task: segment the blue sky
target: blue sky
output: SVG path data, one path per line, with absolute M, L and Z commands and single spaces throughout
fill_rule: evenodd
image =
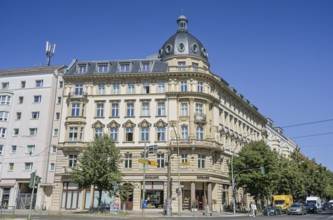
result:
M 333 119 L 333 102 L 331 96 L 333 92 L 333 0 L 226 0 L 206 1 L 190 0 L 147 1 L 123 0 L 119 1 L 37 0 L 32 1 L 2 0 L 0 4 L 0 69 L 40 66 L 46 64 L 45 49 L 45 41 L 57 43 L 55 56 L 51 60 L 51 65 L 69 65 L 72 59 L 85 60 L 140 59 L 157 52 L 163 44 L 177 29 L 176 20 L 182 11 L 189 20 L 189 31 L 201 41 L 207 49 L 212 71 L 222 77 L 259 108 L 261 114 L 274 120 L 274 124 L 281 127 L 303 123 Z M 294 139 L 299 145 L 303 153 L 332 170 L 333 140 L 333 121 L 287 128 L 284 129 L 284 134 L 289 137 L 296 137 L 327 133 L 331 134 L 299 138 Z

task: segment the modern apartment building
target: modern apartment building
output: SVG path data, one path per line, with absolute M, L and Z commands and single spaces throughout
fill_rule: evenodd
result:
M 3 207 L 14 208 L 24 208 L 29 207 L 32 191 L 29 187 L 29 181 L 31 173 L 36 171 L 37 175 L 41 177 L 41 182 L 35 191 L 33 205 L 37 209 L 44 209 L 49 208 L 53 186 L 53 177 L 55 172 L 56 154 L 58 139 L 62 92 L 59 88 L 59 74 L 63 71 L 63 67 L 59 66 L 54 66 L 50 67 L 39 67 L 5 70 L 0 70 L 0 176 L 0 199 Z
M 128 209 L 139 210 L 143 192 L 143 166 L 139 161 L 143 156 L 144 146 L 157 145 L 157 152 L 147 156 L 149 160 L 157 162 L 157 166 L 148 166 L 146 170 L 145 195 L 148 200 L 148 208 L 162 208 L 166 199 L 171 196 L 173 210 L 177 210 L 179 204 L 182 209 L 189 209 L 194 202 L 199 210 L 208 205 L 214 211 L 231 202 L 231 188 L 228 163 L 233 152 L 238 151 L 249 141 L 262 139 L 267 120 L 258 111 L 257 107 L 252 104 L 220 77 L 211 71 L 206 49 L 200 41 L 188 32 L 188 19 L 182 15 L 177 20 L 178 30 L 164 43 L 155 57 L 138 60 L 116 60 L 82 61 L 74 60 L 63 75 L 64 88 L 58 151 L 51 210 L 79 210 L 88 209 L 93 201 L 95 192 L 93 188 L 80 190 L 71 178 L 71 168 L 76 165 L 77 158 L 84 149 L 86 143 L 105 133 L 109 134 L 121 151 L 123 162 L 120 166 L 124 174 L 123 181 L 134 183 L 133 195 L 125 202 Z M 238 194 L 239 201 L 246 200 L 246 196 L 240 190 Z M 180 188 L 180 197 L 176 193 L 176 188 Z M 102 200 L 108 202 L 106 195 Z

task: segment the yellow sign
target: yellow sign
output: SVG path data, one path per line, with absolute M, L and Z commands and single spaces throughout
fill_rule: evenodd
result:
M 179 164 L 182 166 L 189 166 L 190 164 L 190 162 L 183 162 Z
M 154 161 L 150 161 L 148 160 L 144 161 L 144 159 L 140 159 L 138 160 L 140 164 L 141 163 L 154 166 L 158 166 L 158 162 Z

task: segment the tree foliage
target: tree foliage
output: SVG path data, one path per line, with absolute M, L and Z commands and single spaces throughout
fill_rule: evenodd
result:
M 122 174 L 119 168 L 119 164 L 121 161 L 120 149 L 116 147 L 114 143 L 109 136 L 106 134 L 99 138 L 96 137 L 92 143 L 88 143 L 86 147 L 82 153 L 78 158 L 77 164 L 74 168 L 72 174 L 73 181 L 78 184 L 79 188 L 87 188 L 92 185 L 96 188 L 99 193 L 98 200 L 98 207 L 100 207 L 102 194 L 103 191 L 109 191 L 113 190 L 113 185 L 116 183 L 120 183 Z

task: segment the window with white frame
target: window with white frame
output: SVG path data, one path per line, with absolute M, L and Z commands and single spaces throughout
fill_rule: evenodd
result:
M 157 154 L 157 164 L 158 162 L 157 168 L 164 168 L 164 163 L 165 165 L 164 161 L 165 162 L 164 158 L 164 154 Z
M 147 82 L 143 82 L 143 93 L 145 94 L 149 94 L 150 93 L 149 88 L 149 83 Z
M 201 116 L 203 115 L 203 104 L 199 103 L 196 103 L 196 106 L 195 111 L 196 115 Z
M 157 130 L 157 141 L 165 141 L 165 127 L 158 127 Z
M 100 95 L 104 95 L 105 93 L 105 84 L 104 83 L 100 83 L 98 86 L 98 94 Z
M 183 136 L 181 136 L 182 140 L 187 140 L 188 138 L 188 126 L 186 125 L 182 125 L 181 128 L 181 133 L 182 131 L 181 135 Z
M 119 117 L 119 104 L 117 103 L 112 103 L 111 108 L 112 106 L 111 111 L 111 116 L 114 117 Z
M 37 134 L 37 128 L 29 128 L 29 135 L 32 136 L 36 136 Z
M 188 103 L 181 103 L 181 116 L 188 116 Z
M 196 140 L 203 140 L 203 127 L 201 126 L 197 126 L 196 131 Z
M 40 103 L 41 101 L 42 96 L 41 95 L 37 95 L 35 96 L 34 97 L 34 103 Z
M 52 153 L 56 153 L 57 151 L 57 146 L 56 145 L 52 145 L 51 147 L 52 149 Z
M 0 127 L 0 137 L 5 138 L 6 137 L 6 133 L 7 129 L 5 128 Z
M 95 137 L 97 138 L 101 138 L 103 134 L 103 132 L 102 128 L 95 128 Z
M 119 83 L 114 83 L 113 86 L 113 94 L 119 94 L 120 92 L 120 90 Z
M 60 112 L 56 112 L 56 116 L 55 119 L 58 120 L 60 119 Z
M 8 121 L 9 116 L 9 112 L 5 111 L 0 111 L 0 121 Z
M 35 145 L 27 145 L 26 152 L 26 153 L 30 154 L 30 155 L 34 153 L 35 149 Z
M 133 136 L 134 132 L 133 134 L 133 128 L 126 128 L 125 133 L 126 131 L 126 141 L 128 142 L 132 142 L 133 140 Z
M 198 82 L 198 88 L 197 89 L 199 93 L 202 93 L 203 91 L 203 82 Z
M 110 138 L 115 142 L 119 141 L 118 140 L 118 128 L 110 128 Z
M 38 119 L 39 117 L 39 111 L 33 111 L 32 114 L 31 118 L 34 119 Z
M 11 96 L 5 95 L 1 95 L 0 98 L 0 104 L 4 104 L 9 105 L 11 102 Z
M 4 153 L 4 146 L 2 145 L 0 145 L 0 155 L 3 155 Z
M 128 94 L 134 94 L 135 92 L 135 84 L 133 82 L 129 82 L 128 85 Z
M 36 80 L 35 83 L 35 87 L 43 87 L 43 80 Z
M 203 154 L 198 154 L 198 168 L 205 168 L 205 164 L 206 156 Z
M 14 136 L 18 136 L 19 133 L 19 129 L 18 128 L 14 128 Z
M 3 82 L 2 85 L 2 90 L 8 90 L 9 88 L 9 82 Z
M 128 153 L 126 153 L 125 156 L 124 162 L 125 168 L 132 168 L 132 154 Z
M 61 104 L 62 98 L 63 97 L 57 97 L 57 104 Z
M 79 73 L 86 73 L 87 71 L 87 65 L 85 64 L 83 65 L 79 65 L 78 68 Z
M 181 81 L 181 92 L 187 92 L 187 81 Z
M 150 113 L 149 108 L 149 103 L 145 102 L 144 102 L 142 104 L 142 116 L 148 116 L 150 115 L 149 111 Z
M 130 64 L 128 63 L 121 63 L 120 66 L 119 71 L 122 72 L 130 72 Z
M 72 112 L 71 116 L 76 117 L 80 115 L 80 104 L 78 103 L 72 103 Z
M 55 171 L 55 163 L 50 163 L 50 171 Z
M 102 103 L 98 103 L 97 105 L 97 109 L 96 116 L 99 117 L 104 117 L 104 104 Z
M 26 162 L 25 165 L 25 171 L 31 171 L 33 168 L 33 163 L 31 162 Z
M 164 93 L 165 91 L 165 86 L 164 81 L 159 81 L 158 84 L 158 93 Z
M 193 61 L 192 66 L 193 70 L 196 71 L 198 70 L 199 64 L 194 62 Z
M 83 84 L 79 83 L 75 85 L 75 96 L 82 96 L 83 94 Z
M 141 141 L 147 142 L 148 140 L 149 142 L 149 128 L 147 127 L 142 127 L 141 130 Z
M 178 62 L 178 71 L 185 71 L 185 67 L 186 63 L 184 62 Z
M 11 153 L 16 153 L 17 149 L 17 145 L 12 145 L 11 148 Z
M 77 141 L 78 139 L 78 127 L 71 127 L 69 130 L 69 141 Z
M 77 155 L 69 155 L 68 158 L 68 163 L 69 161 L 68 165 L 71 169 L 72 168 L 76 166 L 77 160 Z
M 186 154 L 181 154 L 181 161 L 182 163 L 187 162 L 188 162 L 188 155 Z
M 14 171 L 14 163 L 9 163 L 8 170 L 9 171 Z
M 104 73 L 108 72 L 108 64 L 98 64 L 98 72 L 100 73 Z
M 58 136 L 59 134 L 59 129 L 55 128 L 53 132 L 53 136 Z
M 127 103 L 127 117 L 133 117 L 134 115 L 134 103 Z
M 63 83 L 64 85 L 63 81 L 59 81 L 59 88 L 63 88 Z
M 158 116 L 165 116 L 165 103 L 163 102 L 158 102 L 158 106 L 157 113 Z
M 148 62 L 143 62 L 142 65 L 142 71 L 145 72 L 149 72 L 150 70 L 150 63 Z

